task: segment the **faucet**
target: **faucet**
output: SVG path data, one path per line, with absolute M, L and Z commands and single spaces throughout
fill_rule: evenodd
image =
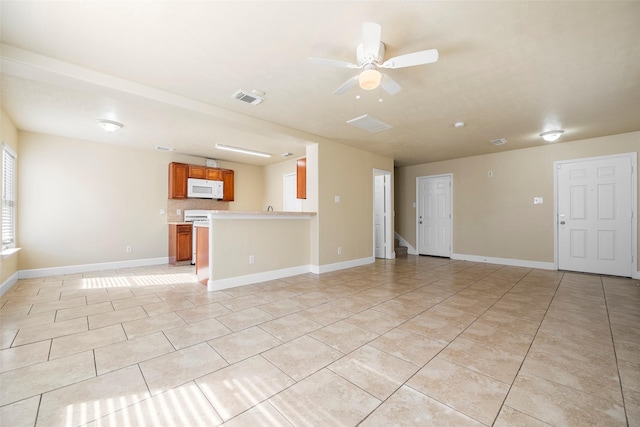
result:
M 267 209 L 268 213 L 270 211 L 273 211 L 273 208 L 270 204 Z

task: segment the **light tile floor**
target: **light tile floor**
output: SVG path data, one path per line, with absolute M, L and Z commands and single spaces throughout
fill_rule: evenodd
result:
M 426 426 L 584 426 L 640 426 L 640 286 L 636 280 L 410 256 L 393 260 L 377 260 L 375 264 L 321 275 L 310 274 L 214 292 L 195 282 L 192 266 L 163 266 L 20 280 L 0 300 L 0 425 L 5 426 L 232 426 Z

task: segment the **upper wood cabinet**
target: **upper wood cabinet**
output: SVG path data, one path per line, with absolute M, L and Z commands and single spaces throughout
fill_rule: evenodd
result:
M 234 171 L 226 169 L 210 168 L 204 166 L 194 165 L 173 162 L 169 164 L 169 182 L 168 199 L 183 199 L 187 198 L 188 191 L 187 186 L 187 182 L 188 178 L 192 178 L 223 181 L 224 185 L 222 201 L 234 201 Z
M 187 182 L 189 165 L 180 163 L 169 163 L 169 174 L 168 172 L 169 179 L 168 194 L 170 199 L 182 199 L 187 198 Z
M 189 178 L 206 179 L 206 172 L 207 168 L 203 166 L 191 165 L 188 166 L 188 172 L 189 170 L 188 176 Z
M 222 170 L 223 190 L 224 195 L 222 201 L 234 201 L 234 170 Z
M 306 158 L 302 158 L 297 160 L 296 168 L 297 180 L 297 193 L 296 197 L 299 199 L 306 199 Z
M 223 170 L 220 169 L 206 168 L 205 175 L 205 179 L 210 180 L 224 181 L 223 180 Z

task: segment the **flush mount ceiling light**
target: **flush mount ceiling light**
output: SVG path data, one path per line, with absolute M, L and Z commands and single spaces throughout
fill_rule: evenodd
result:
M 268 158 L 271 157 L 271 154 L 257 151 L 230 146 L 221 144 L 217 144 L 216 143 L 215 148 L 222 150 L 234 152 L 251 155 Z
M 359 86 L 365 90 L 372 90 L 378 88 L 380 84 L 382 76 L 381 73 L 371 66 L 370 68 L 365 68 L 365 70 L 360 73 L 358 77 Z
M 540 134 L 540 135 L 545 141 L 549 142 L 553 142 L 557 140 L 564 132 L 563 130 L 550 130 L 552 131 L 547 131 Z
M 108 120 L 98 120 L 98 123 L 100 127 L 104 130 L 109 133 L 112 133 L 122 128 L 123 124 L 114 121 Z

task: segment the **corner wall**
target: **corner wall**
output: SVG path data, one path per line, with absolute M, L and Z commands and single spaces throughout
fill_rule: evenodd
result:
M 318 145 L 318 233 L 319 243 L 318 264 L 321 268 L 327 265 L 336 265 L 368 259 L 373 260 L 373 170 L 378 169 L 393 172 L 393 159 L 381 156 L 337 143 L 323 142 Z M 338 247 L 342 248 L 342 254 L 338 254 Z M 340 198 L 340 202 L 335 201 L 336 195 Z
M 518 150 L 514 150 L 485 155 L 397 168 L 395 185 L 396 203 L 395 229 L 398 234 L 415 247 L 416 243 L 416 209 L 412 205 L 416 200 L 416 177 L 453 173 L 453 243 L 452 252 L 457 254 L 550 263 L 554 262 L 554 202 L 553 163 L 557 161 L 592 157 L 631 152 L 640 152 L 640 132 L 629 133 Z M 532 205 L 533 196 L 542 196 L 544 201 L 543 205 Z M 488 177 L 488 171 L 493 171 L 493 177 Z

